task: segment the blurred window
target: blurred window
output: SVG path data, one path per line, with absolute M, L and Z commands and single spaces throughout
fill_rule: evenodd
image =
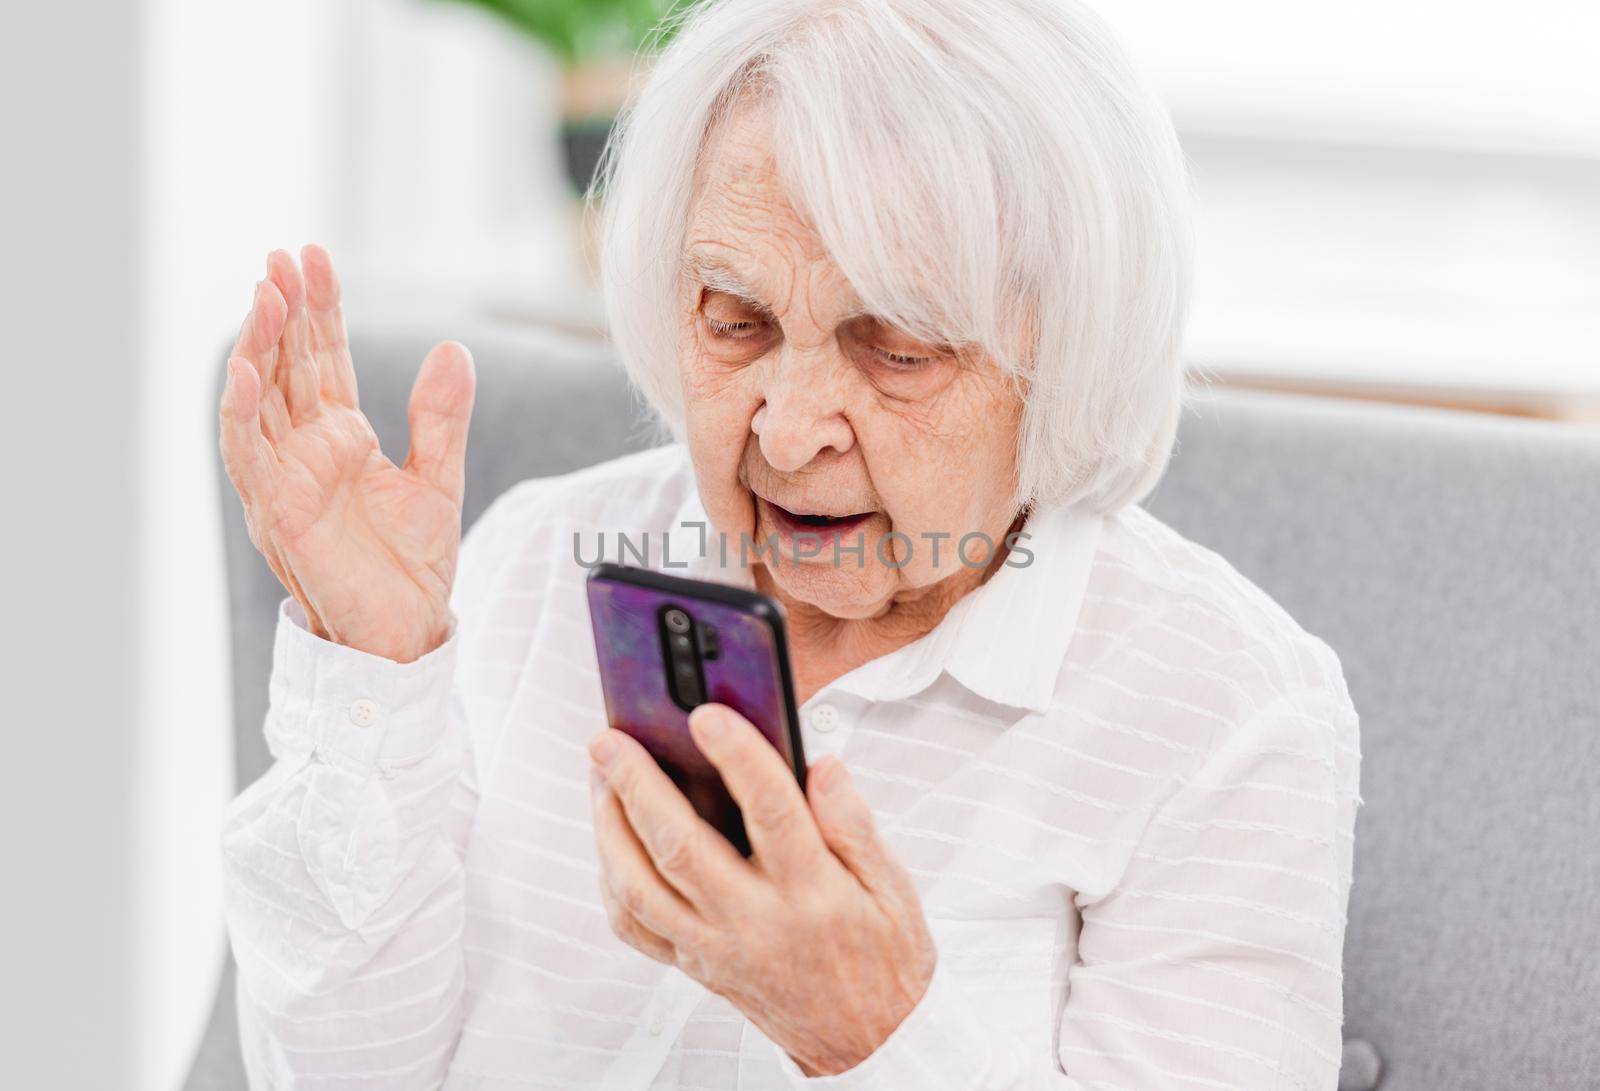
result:
M 1165 0 L 1101 0 L 1097 4 L 1167 100 L 1195 171 L 1200 200 L 1200 264 L 1189 346 L 1190 362 L 1223 376 L 1294 384 L 1375 388 L 1566 415 L 1593 411 L 1600 396 L 1600 119 L 1600 68 L 1593 53 L 1600 36 L 1600 5 L 1540 0 L 1512 6 L 1395 0 L 1316 5 L 1244 0 L 1196 4 Z

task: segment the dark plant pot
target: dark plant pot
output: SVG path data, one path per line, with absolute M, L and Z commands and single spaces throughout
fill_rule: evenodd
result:
M 566 176 L 574 194 L 580 197 L 587 192 L 595 176 L 605 144 L 614 123 L 614 117 L 591 117 L 579 120 L 562 120 L 560 132 Z

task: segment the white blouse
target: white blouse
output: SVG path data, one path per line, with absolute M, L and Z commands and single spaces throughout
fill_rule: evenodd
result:
M 670 536 L 670 571 L 753 586 L 748 571 L 697 556 L 706 519 L 684 448 L 674 444 L 506 490 L 464 536 L 448 642 L 404 665 L 312 636 L 291 597 L 281 601 L 265 731 L 276 764 L 230 805 L 223 841 L 244 1053 L 252 1088 L 650 1088 L 711 1089 L 1334 1088 L 1341 1049 L 1341 962 L 1359 781 L 1358 722 L 1335 654 L 1226 563 L 1136 506 L 1110 516 L 1043 508 L 1025 526 L 1032 564 L 1001 567 L 924 638 L 851 671 L 812 696 L 801 709 L 807 758 L 839 754 L 919 888 L 940 956 L 929 991 L 877 1052 L 845 1074 L 809 1079 L 727 1001 L 612 936 L 599 893 L 584 745 L 606 720 L 582 583 L 602 532 L 612 560 L 617 532 L 651 539 L 650 565 L 662 568 L 661 535 Z

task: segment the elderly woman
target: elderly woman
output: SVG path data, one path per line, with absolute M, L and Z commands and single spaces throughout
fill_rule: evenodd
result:
M 411 449 L 401 467 L 386 461 L 359 406 L 333 269 L 322 249 L 273 253 L 230 362 L 219 442 L 257 544 L 283 584 L 266 733 L 277 763 L 231 805 L 224 840 L 243 1047 L 253 1086 L 340 1088 L 1333 1088 L 1340 1061 L 1341 961 L 1359 773 L 1358 723 L 1335 654 L 1226 563 L 1135 506 L 1165 469 L 1182 404 L 1181 342 L 1190 282 L 1188 175 L 1169 120 L 1099 20 L 1069 0 L 725 0 L 697 8 L 620 124 L 605 164 L 603 287 L 620 356 L 675 442 L 503 493 L 462 540 L 459 527 L 474 372 L 465 348 L 447 341 L 424 360 L 410 401 Z M 649 563 L 770 593 L 786 608 L 810 771 L 804 790 L 755 728 L 723 704 L 695 709 L 690 734 L 741 803 L 754 851 L 748 859 L 708 825 L 632 737 L 607 729 L 574 538 L 654 538 Z M 766 553 L 716 549 L 716 538 L 783 544 Z M 788 549 L 806 534 L 853 550 Z

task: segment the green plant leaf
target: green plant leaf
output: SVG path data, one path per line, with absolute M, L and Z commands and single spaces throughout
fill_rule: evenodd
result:
M 564 65 L 575 66 L 593 58 L 632 53 L 640 49 L 666 13 L 675 7 L 691 7 L 696 0 L 675 4 L 670 0 L 450 0 L 457 3 L 467 3 L 491 12 L 552 51 Z M 675 24 L 665 31 L 657 44 L 664 46 L 676 30 Z

